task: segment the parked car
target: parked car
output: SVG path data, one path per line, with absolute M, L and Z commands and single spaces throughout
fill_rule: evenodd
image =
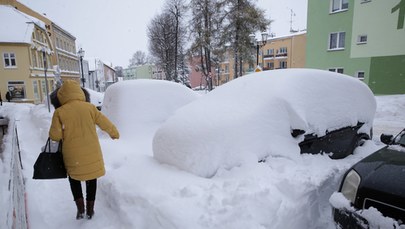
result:
M 154 157 L 160 162 L 169 164 L 204 177 L 211 177 L 220 168 L 228 169 L 239 166 L 248 161 L 255 161 L 264 162 L 270 157 L 277 156 L 299 158 L 301 154 L 307 153 L 314 154 L 326 154 L 334 159 L 343 158 L 353 153 L 355 148 L 371 137 L 373 121 L 376 109 L 375 97 L 369 88 L 362 82 L 350 76 L 323 70 L 309 69 L 282 69 L 249 74 L 231 81 L 214 89 L 199 99 L 181 108 L 161 126 L 156 132 L 153 143 Z
M 380 138 L 382 142 L 386 144 L 386 146 L 358 162 L 346 172 L 340 186 L 339 191 L 351 204 L 351 208 L 341 207 L 342 208 L 333 207 L 333 214 L 334 220 L 340 228 L 369 228 L 369 220 L 376 221 L 368 215 L 363 213 L 363 211 L 372 207 L 378 210 L 383 216 L 392 218 L 396 224 L 405 226 L 405 128 L 397 136 L 382 134 Z M 375 228 L 383 228 L 382 226 L 374 225 Z M 390 228 L 394 228 L 393 224 Z

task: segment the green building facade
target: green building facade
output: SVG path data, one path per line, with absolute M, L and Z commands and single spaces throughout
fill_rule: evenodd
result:
M 361 79 L 368 85 L 375 94 L 405 94 L 405 33 L 404 22 L 405 0 L 308 0 L 307 39 L 306 67 L 335 71 Z
M 125 69 L 123 69 L 124 80 L 141 79 L 154 79 L 154 69 L 157 68 L 153 65 L 149 64 L 146 64 L 144 65 L 129 67 Z

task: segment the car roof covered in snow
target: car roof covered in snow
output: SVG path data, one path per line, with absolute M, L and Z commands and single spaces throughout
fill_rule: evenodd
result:
M 327 71 L 311 69 L 284 69 L 255 73 L 241 77 L 221 86 L 199 99 L 181 108 L 158 129 L 153 141 L 154 157 L 161 162 L 171 164 L 183 169 L 205 177 L 213 175 L 218 168 L 235 166 L 246 160 L 256 160 L 271 155 L 280 155 L 292 157 L 298 156 L 300 151 L 296 139 L 291 137 L 291 129 L 298 129 L 321 136 L 325 135 L 326 131 L 330 131 L 362 122 L 365 129 L 371 128 L 376 108 L 376 102 L 373 94 L 366 84 L 350 76 Z

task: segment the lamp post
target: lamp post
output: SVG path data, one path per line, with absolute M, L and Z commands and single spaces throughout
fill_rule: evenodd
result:
M 85 81 L 83 69 L 83 59 L 85 52 L 81 47 L 78 52 L 79 58 L 80 58 L 81 72 L 81 76 L 82 86 L 84 89 L 85 85 Z
M 42 47 L 43 61 L 44 68 L 45 80 L 45 88 L 46 86 L 45 90 L 47 98 L 47 103 L 48 111 L 50 114 L 50 100 L 48 88 L 50 87 L 48 87 L 47 72 L 47 63 L 46 52 L 45 47 Z
M 257 66 L 259 66 L 259 49 L 264 46 L 267 42 L 268 34 L 267 32 L 263 32 L 261 33 L 261 37 L 262 39 L 260 41 L 255 38 L 255 34 L 253 34 L 249 35 L 250 40 L 251 44 L 256 47 L 256 51 L 257 53 L 256 57 L 257 61 Z

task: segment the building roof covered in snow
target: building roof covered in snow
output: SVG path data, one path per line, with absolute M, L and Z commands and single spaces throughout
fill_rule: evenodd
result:
M 30 44 L 33 30 L 35 26 L 35 24 L 41 28 L 45 28 L 45 23 L 35 18 L 25 14 L 9 6 L 0 5 L 0 42 L 9 43 L 26 43 Z

